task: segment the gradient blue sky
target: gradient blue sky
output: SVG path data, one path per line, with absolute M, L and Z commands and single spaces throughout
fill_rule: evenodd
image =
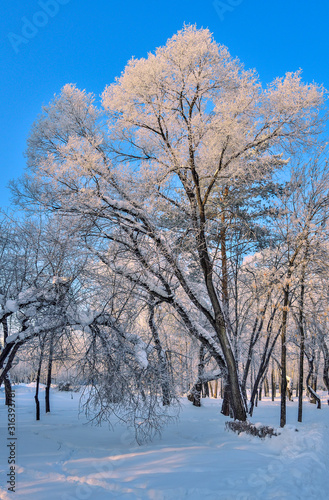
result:
M 9 180 L 20 176 L 24 170 L 25 162 L 23 155 L 29 131 L 43 104 L 47 104 L 65 83 L 75 83 L 79 87 L 97 95 L 120 74 L 130 57 L 145 57 L 148 52 L 163 44 L 186 23 L 209 28 L 218 42 L 227 46 L 231 54 L 238 57 L 244 63 L 246 68 L 256 68 L 264 85 L 284 73 L 302 68 L 304 81 L 322 83 L 329 90 L 329 67 L 328 63 L 329 45 L 329 3 L 323 1 L 291 0 L 225 0 L 221 3 L 229 6 L 221 16 L 215 9 L 213 0 L 165 0 L 124 1 L 120 2 L 100 0 L 55 0 L 58 9 L 53 8 L 53 16 L 40 13 L 42 0 L 2 0 L 0 10 L 0 55 L 1 59 L 0 102 L 0 207 L 9 206 L 10 193 L 7 187 Z M 40 25 L 33 32 L 26 29 L 27 21 Z M 20 37 L 29 34 L 24 43 Z

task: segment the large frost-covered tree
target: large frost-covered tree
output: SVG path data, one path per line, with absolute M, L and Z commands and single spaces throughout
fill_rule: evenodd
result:
M 221 259 L 214 233 L 220 231 L 221 205 L 218 193 L 226 189 L 237 193 L 240 187 L 252 186 L 261 179 L 270 180 L 273 171 L 285 164 L 284 153 L 302 145 L 307 148 L 320 128 L 318 113 L 323 101 L 323 90 L 315 84 L 303 84 L 300 73 L 289 73 L 263 89 L 254 71 L 246 71 L 238 60 L 231 57 L 227 49 L 217 44 L 207 29 L 186 26 L 161 47 L 144 59 L 132 59 L 116 82 L 106 88 L 102 96 L 103 110 L 98 110 L 91 95 L 70 84 L 46 107 L 34 126 L 28 144 L 28 163 L 30 172 L 17 188 L 27 200 L 72 217 L 72 227 L 81 234 L 86 245 L 113 271 L 136 285 L 141 294 L 150 295 L 157 304 L 164 302 L 175 311 L 191 335 L 198 339 L 216 361 L 224 376 L 234 419 L 246 420 L 246 412 L 235 356 L 228 333 L 228 327 L 219 290 Z

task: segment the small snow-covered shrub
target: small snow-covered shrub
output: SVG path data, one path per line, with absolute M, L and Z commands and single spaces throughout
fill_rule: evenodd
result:
M 245 432 L 250 435 L 257 436 L 263 439 L 267 436 L 271 437 L 273 436 L 277 436 L 278 434 L 275 429 L 268 426 L 257 426 L 253 424 L 248 421 L 243 422 L 239 421 L 228 421 L 225 425 L 226 429 L 237 433 L 238 434 Z
M 58 385 L 58 391 L 67 392 L 71 391 L 74 392 L 78 392 L 80 389 L 80 387 L 69 382 L 60 382 Z

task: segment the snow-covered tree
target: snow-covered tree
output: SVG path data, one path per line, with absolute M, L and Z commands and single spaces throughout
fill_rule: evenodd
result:
M 28 161 L 30 172 L 15 189 L 24 193 L 25 200 L 72 217 L 72 224 L 82 236 L 87 246 L 108 268 L 160 302 L 166 303 L 180 318 L 191 336 L 199 340 L 215 360 L 225 379 L 234 418 L 245 421 L 246 411 L 237 369 L 237 361 L 228 335 L 229 327 L 219 291 L 218 277 L 221 273 L 221 259 L 213 235 L 220 223 L 223 208 L 218 200 L 218 193 L 227 187 L 233 192 L 243 185 L 252 185 L 262 179 L 270 179 L 272 172 L 286 163 L 283 153 L 303 144 L 304 148 L 311 144 L 320 127 L 319 110 L 323 102 L 323 89 L 315 84 L 303 84 L 300 73 L 289 73 L 263 89 L 254 71 L 246 71 L 238 60 L 232 58 L 226 48 L 217 44 L 207 29 L 186 26 L 161 47 L 141 60 L 132 59 L 116 82 L 106 88 L 102 97 L 103 113 L 97 109 L 90 94 L 69 85 L 46 107 L 34 126 L 28 144 Z

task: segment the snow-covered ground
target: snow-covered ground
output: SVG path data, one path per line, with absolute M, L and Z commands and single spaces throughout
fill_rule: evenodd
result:
M 288 424 L 279 436 L 263 440 L 243 434 L 239 435 L 223 430 L 226 419 L 220 412 L 220 401 L 213 399 L 202 400 L 203 406 L 197 409 L 183 398 L 180 420 L 169 425 L 163 432 L 162 437 L 147 445 L 137 446 L 131 433 L 119 425 L 112 431 L 106 427 L 94 427 L 88 424 L 83 416 L 78 417 L 78 394 L 52 392 L 52 413 L 45 416 L 41 391 L 42 409 L 41 422 L 34 421 L 33 386 L 14 386 L 16 394 L 16 493 L 8 491 L 6 483 L 9 470 L 8 453 L 7 409 L 3 403 L 3 391 L 1 387 L 0 416 L 0 486 L 0 498 L 22 500 L 101 500 L 119 498 L 125 500 L 145 499 L 156 500 L 175 499 L 201 500 L 313 499 L 322 500 L 329 498 L 329 453 L 328 446 L 329 408 L 323 394 L 323 410 L 317 410 L 315 405 L 304 402 L 304 423 L 297 424 L 297 402 L 288 402 Z M 252 421 L 277 427 L 279 419 L 279 401 L 271 402 L 265 398 L 256 409 Z

